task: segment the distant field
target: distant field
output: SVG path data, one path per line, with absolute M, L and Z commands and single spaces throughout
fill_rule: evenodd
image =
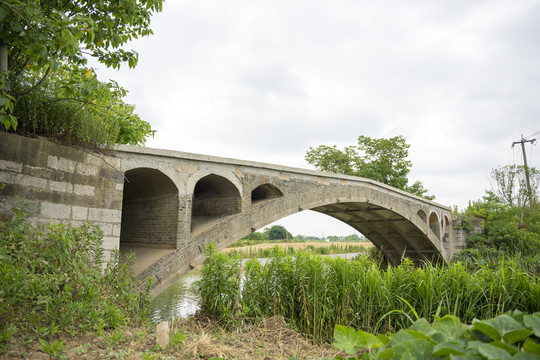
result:
M 235 250 L 239 252 L 248 252 L 249 250 L 254 251 L 273 248 L 274 246 L 278 246 L 285 249 L 292 247 L 296 250 L 305 249 L 309 246 L 316 247 L 329 247 L 333 245 L 339 247 L 345 248 L 352 245 L 356 246 L 360 246 L 368 248 L 374 245 L 370 242 L 326 242 L 320 241 L 322 242 L 291 243 L 283 242 L 271 242 L 248 246 L 236 247 L 230 247 L 221 251 L 223 252 L 227 252 Z

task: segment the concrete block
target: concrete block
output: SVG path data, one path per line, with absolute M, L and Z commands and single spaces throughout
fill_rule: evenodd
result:
M 89 208 L 89 214 L 88 219 L 91 221 L 105 222 L 116 223 L 120 223 L 121 219 L 121 210 L 115 210 L 96 208 Z
M 163 349 L 164 349 L 168 346 L 170 339 L 170 332 L 169 325 L 168 321 L 164 321 L 160 323 L 159 323 L 156 328 L 156 343 Z
M 96 176 L 98 173 L 98 167 L 94 165 L 78 163 L 76 169 L 77 174 L 88 176 Z
M 57 192 L 73 193 L 73 186 L 71 183 L 49 180 L 48 182 L 48 186 L 49 190 Z
M 4 170 L 18 172 L 20 173 L 22 170 L 23 166 L 22 164 L 9 161 L 5 160 L 0 160 L 0 170 Z
M 69 219 L 71 215 L 71 209 L 69 205 L 49 203 L 47 202 L 42 202 L 40 205 L 40 212 L 43 217 L 47 217 L 51 219 L 61 220 L 65 219 Z
M 121 225 L 119 224 L 114 224 L 112 230 L 112 235 L 115 236 L 120 237 L 121 231 Z
M 103 249 L 110 250 L 119 250 L 119 241 L 120 241 L 118 237 L 108 236 L 104 236 L 103 239 Z
M 102 231 L 104 236 L 107 237 L 113 235 L 113 224 L 109 223 L 95 222 L 93 222 L 93 225 L 95 225 L 99 227 Z
M 77 195 L 86 196 L 94 196 L 95 192 L 95 187 L 93 186 L 77 184 L 76 183 L 73 187 L 73 193 Z
M 12 184 L 16 184 L 25 187 L 29 188 L 33 188 L 46 189 L 47 187 L 47 180 L 40 178 L 18 174 L 4 172 L 0 174 L 0 183 Z
M 69 173 L 74 173 L 76 168 L 76 162 L 73 161 L 68 159 L 49 155 L 47 159 L 47 166 L 52 169 L 61 171 Z
M 72 206 L 71 209 L 71 218 L 74 220 L 88 221 L 88 208 L 86 207 L 76 206 Z

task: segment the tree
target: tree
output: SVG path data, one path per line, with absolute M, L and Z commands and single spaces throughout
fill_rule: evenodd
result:
M 161 11 L 163 0 L 110 0 L 96 1 L 74 0 L 47 0 L 37 1 L 15 0 L 2 0 L 0 7 L 0 125 L 6 130 L 17 129 L 19 122 L 27 120 L 16 116 L 18 106 L 26 95 L 41 91 L 40 96 L 33 99 L 48 104 L 75 104 L 77 114 L 99 111 L 118 116 L 135 123 L 134 129 L 141 125 L 140 118 L 132 116 L 132 111 L 120 111 L 125 105 L 121 100 L 126 92 L 114 82 L 104 83 L 99 81 L 93 69 L 86 67 L 88 55 L 109 67 L 119 68 L 122 63 L 127 63 L 131 69 L 137 65 L 138 55 L 135 51 L 124 50 L 123 46 L 132 39 L 153 34 L 149 26 L 152 13 Z M 153 132 L 143 123 L 142 131 L 147 136 Z
M 278 225 L 273 225 L 272 227 L 268 228 L 265 229 L 265 233 L 267 234 L 269 240 L 276 240 L 289 239 L 293 237 L 286 229 L 284 226 Z
M 519 208 L 521 223 L 523 223 L 525 215 L 529 216 L 532 209 L 538 202 L 539 195 L 538 191 L 540 186 L 540 171 L 534 168 L 528 168 L 529 182 L 527 183 L 527 176 L 525 167 L 521 165 L 507 165 L 497 169 L 493 169 L 491 173 L 491 178 L 494 183 L 491 191 L 488 191 L 488 195 L 492 197 L 501 204 Z
M 369 178 L 425 198 L 430 200 L 434 199 L 434 196 L 426 196 L 427 191 L 421 182 L 417 181 L 411 185 L 408 184 L 408 176 L 412 162 L 407 160 L 409 146 L 402 135 L 391 138 L 374 139 L 364 136 L 359 136 L 358 145 L 346 146 L 342 151 L 335 146 L 320 145 L 316 148 L 310 148 L 306 154 L 305 159 L 320 171 L 332 172 Z

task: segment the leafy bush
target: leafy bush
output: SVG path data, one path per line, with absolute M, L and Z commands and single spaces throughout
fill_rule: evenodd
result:
M 346 359 L 434 359 L 538 359 L 540 355 L 540 313 L 526 314 L 516 311 L 485 320 L 474 320 L 470 326 L 460 322 L 459 318 L 449 315 L 437 319 L 431 324 L 423 318 L 417 320 L 407 329 L 403 329 L 392 335 L 374 335 L 361 330 L 357 331 L 353 329 L 337 325 L 334 331 L 335 346 L 349 354 L 355 354 L 362 349 L 367 349 L 360 354 Z M 334 359 L 344 359 L 338 356 Z
M 79 79 L 86 87 L 76 87 L 73 78 L 75 73 L 59 68 L 55 74 L 50 76 L 34 91 L 21 97 L 13 113 L 18 119 L 17 132 L 23 135 L 37 135 L 52 138 L 63 143 L 99 149 L 108 148 L 117 143 L 140 145 L 144 144 L 147 137 L 155 134 L 149 124 L 134 113 L 134 106 L 124 103 L 122 99 L 128 93 L 116 83 L 112 81 L 108 83 L 98 81 L 95 77 L 86 79 L 83 73 L 77 74 Z M 37 82 L 41 74 L 29 71 L 18 83 L 12 82 L 12 89 L 14 93 L 21 92 L 31 83 Z M 66 88 L 65 82 L 73 81 L 72 87 Z
M 130 269 L 133 259 L 123 264 L 119 264 L 117 252 L 108 264 L 103 264 L 102 233 L 97 227 L 88 224 L 78 227 L 61 225 L 36 226 L 25 221 L 25 211 L 17 210 L 13 219 L 6 222 L 0 220 L 0 335 L 16 327 L 22 333 L 35 334 L 45 338 L 51 338 L 55 333 L 66 332 L 73 334 L 114 329 L 135 320 L 144 321 L 148 314 L 149 296 L 149 286 L 145 292 L 136 291 L 139 284 Z M 8 335 L 1 338 L 7 343 Z
M 236 258 L 229 258 L 224 254 L 218 253 L 214 244 L 210 244 L 205 250 L 205 258 L 201 272 L 201 280 L 195 283 L 197 291 L 200 296 L 200 300 L 199 304 L 202 311 L 209 315 L 225 320 L 230 320 L 235 311 L 235 307 L 239 299 L 240 283 L 240 261 Z

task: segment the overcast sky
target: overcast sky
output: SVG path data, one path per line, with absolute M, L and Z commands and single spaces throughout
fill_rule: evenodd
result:
M 103 64 L 96 69 L 102 80 L 112 78 L 130 91 L 126 102 L 136 105 L 136 112 L 157 130 L 155 137 L 147 142 L 147 146 L 307 168 L 313 168 L 303 159 L 307 150 L 322 144 L 343 146 L 355 144 L 359 134 L 376 138 L 403 135 L 411 146 L 409 156 L 413 164 L 410 181 L 420 180 L 439 203 L 464 209 L 469 201 L 481 198 L 490 186 L 489 177 L 491 169 L 508 164 L 522 164 L 521 147 L 511 147 L 513 141 L 540 131 L 540 0 L 412 0 L 406 1 L 324 0 L 201 0 L 197 1 L 169 0 L 151 22 L 154 36 L 138 40 L 130 45 L 140 54 L 137 69 L 107 70 Z M 353 228 L 324 221 L 318 216 L 298 215 L 281 221 L 293 234 L 317 235 L 350 234 Z M 530 166 L 540 167 L 539 147 L 527 143 L 527 155 Z

